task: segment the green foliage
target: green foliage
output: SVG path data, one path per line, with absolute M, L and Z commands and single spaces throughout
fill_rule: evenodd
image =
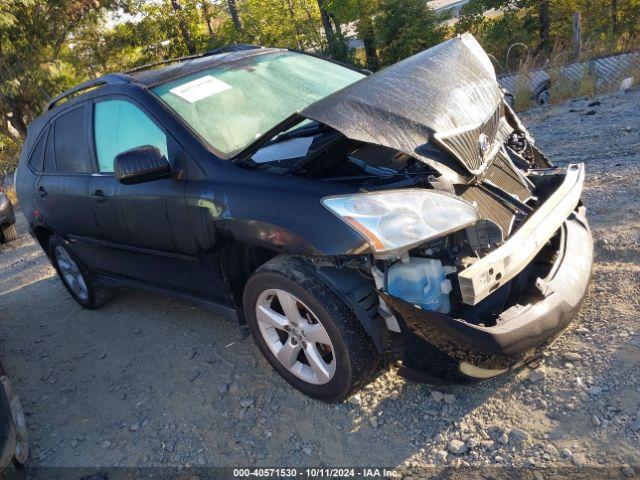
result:
M 446 37 L 447 31 L 440 18 L 434 11 L 429 8 L 424 0 L 382 0 L 380 6 L 380 13 L 375 20 L 376 39 L 378 44 L 382 65 L 389 65 L 443 41 Z
M 17 166 L 20 149 L 20 141 L 12 135 L 0 135 L 0 176 L 5 172 L 13 172 Z
M 511 71 L 551 62 L 557 64 L 575 60 L 573 20 L 575 12 L 581 12 L 582 48 L 581 58 L 585 59 L 598 55 L 613 53 L 639 48 L 638 40 L 640 36 L 640 0 L 519 0 L 471 0 L 462 8 L 459 21 L 456 25 L 456 32 L 472 31 L 487 51 L 494 56 L 500 69 L 504 71 Z M 542 35 L 541 9 L 544 3 L 548 4 L 549 12 L 548 32 L 549 36 L 547 48 L 542 48 Z M 614 24 L 613 5 L 617 5 Z
M 422 0 L 0 0 L 0 169 L 12 170 L 28 124 L 41 112 L 48 99 L 75 84 L 111 71 L 121 71 L 141 65 L 209 50 L 221 45 L 245 43 L 288 47 L 317 53 L 375 69 L 395 62 L 445 39 L 452 33 Z M 463 7 L 455 32 L 472 31 L 493 57 L 499 69 L 511 71 L 549 62 L 558 63 L 574 59 L 572 18 L 576 10 L 582 13 L 583 57 L 638 48 L 640 33 L 640 0 L 471 0 Z M 592 87 L 587 78 L 581 85 L 566 85 L 559 81 L 555 88 L 586 92 Z M 346 36 L 355 33 L 364 44 L 364 49 L 348 51 Z M 543 5 L 549 6 L 549 20 L 542 29 L 541 15 Z M 541 31 L 546 32 L 544 49 Z M 521 103 L 529 101 L 522 96 Z
M 103 11 L 121 6 L 117 0 L 52 0 L 47 2 L 32 0 L 0 0 L 0 155 L 3 164 L 15 163 L 16 147 L 26 135 L 27 124 L 36 117 L 52 94 L 70 86 L 79 80 L 72 68 L 62 60 L 65 50 L 70 48 L 69 40 L 73 32 L 86 25 L 95 23 Z
M 252 43 L 269 46 L 286 46 L 300 50 L 312 50 L 318 52 L 322 49 L 324 41 L 321 34 L 321 23 L 317 0 L 245 0 L 240 10 L 243 21 L 245 38 Z

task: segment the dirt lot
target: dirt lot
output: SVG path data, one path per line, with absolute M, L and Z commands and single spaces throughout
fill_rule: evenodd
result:
M 98 311 L 84 311 L 69 297 L 41 252 L 26 233 L 24 219 L 19 224 L 20 240 L 0 251 L 0 356 L 21 397 L 26 411 L 34 464 L 46 466 L 286 465 L 371 465 L 402 466 L 408 470 L 421 465 L 608 466 L 615 475 L 638 476 L 640 471 L 640 225 L 640 90 L 533 110 L 523 115 L 542 147 L 559 165 L 583 160 L 588 165 L 586 200 L 595 237 L 597 261 L 589 297 L 573 327 L 549 350 L 544 366 L 472 387 L 433 387 L 406 382 L 391 369 L 349 401 L 338 405 L 328 405 L 307 399 L 283 382 L 260 356 L 251 339 L 241 336 L 236 326 L 195 307 L 142 293 L 126 292 Z

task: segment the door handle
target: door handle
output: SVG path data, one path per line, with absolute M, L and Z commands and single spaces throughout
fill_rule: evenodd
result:
M 42 198 L 46 197 L 48 193 L 44 187 L 42 186 L 41 185 L 38 189 L 38 193 L 41 198 Z
M 90 197 L 98 202 L 103 202 L 107 200 L 109 198 L 100 190 L 96 190 Z

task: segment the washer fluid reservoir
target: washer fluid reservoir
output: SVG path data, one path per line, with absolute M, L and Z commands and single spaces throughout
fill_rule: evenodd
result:
M 387 279 L 387 292 L 392 295 L 419 306 L 425 310 L 448 314 L 451 309 L 449 295 L 452 289 L 451 282 L 446 278 L 446 274 L 452 272 L 452 267 L 443 267 L 441 260 L 413 257 L 409 257 L 409 259 L 398 262 L 389 268 Z

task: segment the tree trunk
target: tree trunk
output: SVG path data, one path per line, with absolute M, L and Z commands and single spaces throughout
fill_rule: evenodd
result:
M 615 41 L 615 37 L 617 37 L 619 28 L 618 27 L 618 4 L 617 0 L 611 0 L 611 17 L 612 31 Z
M 212 24 L 212 19 L 209 11 L 208 0 L 202 0 L 201 6 L 204 19 L 207 26 L 208 32 L 210 36 L 213 36 L 214 32 Z
M 171 0 L 171 4 L 174 11 L 178 20 L 179 28 L 181 32 L 184 42 L 190 55 L 195 54 L 196 50 L 195 46 L 191 37 L 188 25 L 185 19 L 181 14 L 182 7 L 177 0 Z
M 581 53 L 582 45 L 581 19 L 581 12 L 574 12 L 573 23 L 574 47 L 574 54 L 577 59 Z
M 291 0 L 287 0 L 286 2 L 290 18 L 295 30 L 296 41 L 297 45 L 297 49 L 301 51 L 304 50 L 302 42 L 302 33 L 298 24 L 295 18 L 295 11 L 294 6 Z
M 544 51 L 548 52 L 551 50 L 550 39 L 550 21 L 549 0 L 541 0 L 539 8 L 539 28 L 540 40 L 539 51 Z
M 372 19 L 366 15 L 359 19 L 358 24 L 358 33 L 364 44 L 367 63 L 367 68 L 373 71 L 377 70 L 379 67 L 379 61 L 375 44 L 375 34 Z
M 330 18 L 327 12 L 325 7 L 324 0 L 317 0 L 321 18 L 323 25 L 327 41 L 329 53 L 332 58 L 335 50 L 334 37 L 334 33 Z
M 237 32 L 242 32 L 242 25 L 239 13 L 237 6 L 237 0 L 227 0 L 228 7 L 230 15 L 234 24 L 234 26 Z
M 329 16 L 332 20 L 335 34 L 335 37 L 340 41 L 344 40 L 344 36 L 341 28 L 341 24 L 336 18 L 334 14 L 329 14 Z

